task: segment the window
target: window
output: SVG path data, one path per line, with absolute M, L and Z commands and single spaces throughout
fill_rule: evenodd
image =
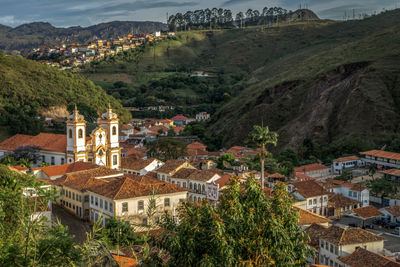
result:
M 162 181 L 165 181 L 165 177 L 166 176 L 162 175 Z
M 69 135 L 68 133 L 70 139 L 71 137 L 72 139 L 72 129 L 69 129 Z
M 81 138 L 79 139 L 83 138 L 83 131 L 84 130 L 80 129 L 78 131 L 78 138 Z
M 205 191 L 205 185 L 202 185 L 202 192 L 204 195 Z
M 94 204 L 94 199 L 92 195 L 91 198 L 91 204 Z
M 112 135 L 116 135 L 116 126 L 113 126 L 112 131 Z
M 103 208 L 103 199 L 100 199 L 100 208 Z
M 190 182 L 189 185 L 189 189 L 192 189 L 192 182 Z
M 72 195 L 72 199 L 75 200 L 75 193 L 73 191 Z
M 142 223 L 142 225 L 146 226 L 148 223 L 148 222 L 147 218 L 143 218 Z
M 352 197 L 352 191 L 349 191 L 349 197 Z
M 117 165 L 118 163 L 118 156 L 117 155 L 113 155 L 113 165 Z
M 95 206 L 98 206 L 98 199 L 99 198 L 95 197 Z
M 51 165 L 55 165 L 55 157 L 52 156 L 51 159 Z
M 128 212 L 128 203 L 127 202 L 123 202 L 122 205 L 122 212 Z
M 65 163 L 65 159 L 63 158 L 61 158 L 61 164 L 64 164 Z
M 169 207 L 170 205 L 170 198 L 165 198 L 164 201 L 164 205 L 165 207 Z
M 181 184 L 178 180 L 177 185 L 180 186 L 181 186 Z
M 80 194 L 79 197 L 79 202 L 82 202 L 82 198 Z
M 321 248 L 324 248 L 324 241 L 322 239 L 320 242 L 321 246 L 320 244 Z
M 330 252 L 333 253 L 334 249 L 333 248 L 333 244 L 330 244 Z
M 339 247 L 335 246 L 335 255 L 338 255 L 338 248 Z
M 316 204 L 317 203 L 317 199 L 313 199 L 313 204 Z
M 89 202 L 89 196 L 84 196 L 84 202 Z
M 194 191 L 197 191 L 197 184 L 195 182 L 194 187 Z
M 186 182 L 183 182 L 183 187 L 186 188 Z
M 108 201 L 104 201 L 104 209 L 107 210 L 108 210 Z
M 113 212 L 113 205 L 111 202 L 109 206 L 109 211 L 112 212 Z
M 312 205 L 312 200 L 309 200 L 309 205 Z
M 144 201 L 138 201 L 138 211 L 140 211 L 144 210 Z
M 71 198 L 71 191 L 68 192 L 68 197 Z

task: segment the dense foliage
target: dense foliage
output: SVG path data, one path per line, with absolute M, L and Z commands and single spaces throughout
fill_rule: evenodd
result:
M 90 113 L 93 118 L 93 113 L 104 111 L 109 102 L 119 115 L 122 121 L 129 121 L 131 116 L 127 111 L 123 109 L 120 103 L 112 97 L 107 95 L 101 88 L 95 85 L 81 76 L 58 70 L 45 65 L 17 57 L 5 56 L 0 53 L 0 126 L 10 126 L 11 133 L 19 133 L 36 134 L 43 130 L 43 121 L 37 117 L 43 111 L 47 110 L 52 107 L 57 107 L 64 108 L 71 103 L 75 103 L 86 110 L 90 109 Z
M 306 266 L 306 258 L 312 254 L 306 242 L 308 238 L 297 224 L 299 217 L 285 188 L 279 185 L 275 187 L 271 198 L 267 199 L 258 182 L 254 178 L 248 179 L 243 190 L 238 179 L 232 177 L 232 182 L 222 196 L 217 207 L 208 203 L 197 205 L 185 204 L 178 222 L 167 216 L 163 222 L 164 231 L 162 240 L 159 245 L 171 254 L 170 266 Z
M 175 139 L 168 137 L 170 138 L 166 138 L 158 139 L 157 140 L 152 142 L 147 145 L 148 149 L 148 156 L 156 158 L 165 161 L 173 159 L 178 159 L 186 155 L 186 144 L 185 144 L 179 140 Z

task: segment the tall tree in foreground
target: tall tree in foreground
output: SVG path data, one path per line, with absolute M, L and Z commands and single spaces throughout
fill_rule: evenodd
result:
M 307 244 L 308 238 L 298 225 L 299 213 L 292 207 L 292 201 L 287 192 L 285 186 L 277 185 L 273 191 L 270 199 L 266 198 L 265 194 L 258 183 L 253 177 L 248 180 L 243 189 L 238 178 L 231 177 L 231 183 L 220 199 L 220 203 L 217 207 L 206 202 L 201 205 L 193 205 L 185 203 L 177 221 L 169 217 L 164 218 L 162 226 L 165 230 L 159 244 L 163 248 L 167 250 L 171 256 L 170 265 L 175 266 L 305 266 L 307 257 L 313 254 Z
M 258 125 L 254 125 L 254 127 L 252 131 L 249 135 L 251 139 L 255 144 L 261 148 L 260 156 L 261 172 L 261 187 L 264 188 L 264 165 L 266 153 L 266 145 L 269 144 L 276 146 L 278 141 L 278 135 L 276 132 L 270 131 L 268 126 L 264 127 Z

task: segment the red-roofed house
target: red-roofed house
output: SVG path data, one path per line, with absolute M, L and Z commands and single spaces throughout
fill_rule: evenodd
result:
M 63 176 L 69 173 L 96 168 L 97 166 L 92 163 L 86 162 L 76 162 L 74 163 L 44 167 L 40 167 L 32 169 L 32 173 L 37 177 L 41 179 L 47 179 L 54 180 Z
M 377 150 L 372 150 L 370 151 L 362 152 L 359 154 L 364 155 L 364 156 L 365 157 L 360 159 L 365 162 L 366 165 L 369 165 L 374 164 L 378 166 L 378 169 L 388 169 L 395 168 L 400 169 L 400 153 L 396 153 L 387 151 Z
M 360 202 L 364 206 L 369 206 L 369 189 L 359 184 L 353 184 L 345 181 L 332 179 L 328 179 L 327 178 L 326 183 L 333 185 L 328 191 L 338 194 L 341 194 L 347 197 Z
M 311 164 L 298 167 L 295 168 L 295 172 L 303 173 L 304 174 L 318 179 L 319 178 L 326 178 L 330 176 L 331 176 L 331 169 L 328 167 L 321 164 L 315 163 Z
M 381 208 L 380 211 L 384 214 L 386 218 L 389 218 L 390 222 L 400 222 L 400 206 L 389 206 L 387 207 Z
M 179 114 L 170 119 L 173 120 L 175 125 L 179 126 L 180 125 L 185 125 L 187 122 L 188 118 L 182 115 L 183 114 Z
M 360 160 L 360 158 L 356 156 L 347 156 L 349 157 L 344 157 L 336 159 L 335 158 L 332 162 L 333 171 L 335 174 L 339 174 L 343 173 L 343 171 L 350 169 L 351 169 L 364 166 L 364 162 Z

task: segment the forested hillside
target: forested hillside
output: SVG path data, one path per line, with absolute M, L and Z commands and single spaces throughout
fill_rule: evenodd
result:
M 124 90 L 135 93 L 125 105 L 139 104 L 136 100 L 142 97 L 157 102 L 161 100 L 173 104 L 174 100 L 168 99 L 168 95 L 173 95 L 181 107 L 200 107 L 201 103 L 213 103 L 215 111 L 208 126 L 208 135 L 216 139 L 218 146 L 229 146 L 233 144 L 245 144 L 247 135 L 253 124 L 269 125 L 280 134 L 280 148 L 289 147 L 297 149 L 310 139 L 314 145 L 323 147 L 329 144 L 345 144 L 357 142 L 363 147 L 387 144 L 399 136 L 400 114 L 399 64 L 399 33 L 400 11 L 395 9 L 366 19 L 342 22 L 326 21 L 311 21 L 274 24 L 270 26 L 254 26 L 241 29 L 179 32 L 167 41 L 146 47 L 136 59 L 128 60 L 129 56 L 125 55 L 93 65 L 85 74 L 91 79 L 103 85 L 111 93 L 118 90 L 116 83 L 124 76 Z M 185 77 L 197 70 L 213 73 L 218 78 L 202 92 L 185 83 L 171 83 L 179 77 Z M 212 83 L 205 78 L 195 78 L 192 83 Z M 205 98 L 217 91 L 223 98 Z
M 0 50 L 0 128 L 4 129 L 8 125 L 11 133 L 27 133 L 34 134 L 39 132 L 43 124 L 37 117 L 43 112 L 56 108 L 66 111 L 67 106 L 76 104 L 89 113 L 104 112 L 109 102 L 120 115 L 122 121 L 128 121 L 131 117 L 129 113 L 123 109 L 120 103 L 112 97 L 106 94 L 100 87 L 96 86 L 90 81 L 81 76 L 58 70 L 43 64 L 17 57 L 5 56 Z

